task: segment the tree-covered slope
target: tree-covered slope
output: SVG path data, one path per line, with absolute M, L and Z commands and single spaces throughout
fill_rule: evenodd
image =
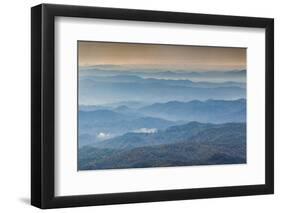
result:
M 202 124 L 194 122 L 184 125 L 171 127 L 166 130 L 159 133 L 151 134 L 133 134 L 134 137 L 131 138 L 124 134 L 126 140 L 119 139 L 115 141 L 111 140 L 107 146 L 97 148 L 89 146 L 79 150 L 79 170 L 102 169 L 133 168 L 177 166 L 201 165 L 224 164 L 229 164 L 246 163 L 246 123 L 231 123 L 215 125 L 216 124 Z M 130 144 L 136 143 L 136 146 Z

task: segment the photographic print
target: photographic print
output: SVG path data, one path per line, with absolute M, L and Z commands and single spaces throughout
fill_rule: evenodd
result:
M 247 163 L 246 150 L 246 58 L 247 48 L 176 45 L 82 41 L 78 41 L 78 170 L 92 170 L 142 168 L 187 166 L 210 165 L 243 164 Z

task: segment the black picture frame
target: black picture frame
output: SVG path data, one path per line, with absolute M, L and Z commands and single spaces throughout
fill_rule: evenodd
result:
M 49 4 L 42 4 L 31 8 L 31 113 L 31 204 L 42 209 L 52 208 L 84 206 L 114 204 L 147 202 L 207 198 L 269 194 L 274 193 L 274 20 L 270 18 L 264 18 L 233 16 L 201 14 L 155 11 L 123 9 L 119 9 L 96 7 L 57 5 Z M 185 189 L 121 193 L 65 196 L 56 197 L 54 194 L 55 184 L 54 156 L 55 108 L 54 62 L 55 58 L 54 49 L 54 21 L 57 16 L 69 17 L 92 18 L 139 21 L 170 23 L 192 24 L 226 26 L 248 27 L 253 28 L 264 28 L 266 33 L 265 63 L 266 79 L 265 77 L 266 89 L 266 114 L 265 161 L 265 184 L 260 185 L 230 186 L 209 188 Z

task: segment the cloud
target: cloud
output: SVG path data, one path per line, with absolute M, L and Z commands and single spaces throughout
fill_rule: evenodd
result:
M 132 132 L 139 133 L 148 133 L 149 134 L 158 132 L 157 131 L 157 129 L 155 128 L 142 128 L 135 130 Z
M 102 140 L 108 139 L 111 138 L 111 134 L 109 133 L 100 132 L 99 134 L 98 132 L 97 139 Z

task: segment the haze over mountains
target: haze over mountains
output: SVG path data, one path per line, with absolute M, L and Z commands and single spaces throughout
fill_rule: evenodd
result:
M 169 70 L 153 68 L 148 68 L 144 69 L 140 68 L 135 68 L 131 66 L 129 68 L 125 66 L 116 66 L 110 65 L 112 66 L 95 66 L 81 67 L 79 72 L 81 77 L 84 76 L 95 76 L 106 77 L 120 75 L 130 75 L 137 76 L 145 78 L 166 79 L 175 80 L 187 80 L 196 81 L 219 82 L 231 81 L 238 82 L 244 82 L 245 84 L 246 78 L 246 69 L 236 70 L 206 70 L 179 70 L 172 69 L 174 70 Z
M 139 111 L 147 115 L 151 116 L 153 115 L 160 118 L 171 120 L 180 120 L 182 119 L 186 121 L 213 122 L 211 123 L 236 122 L 246 122 L 246 99 L 238 99 L 232 101 L 218 100 L 214 100 L 200 101 L 196 100 L 187 102 L 172 101 L 165 103 L 156 103 L 148 106 L 142 107 Z
M 233 100 L 241 98 L 246 98 L 246 85 L 244 80 L 246 76 L 246 70 L 222 72 L 224 71 L 211 72 L 192 72 L 160 71 L 154 72 L 144 71 L 140 72 L 115 70 L 115 71 L 110 70 L 98 71 L 90 69 L 79 71 L 79 105 L 102 105 L 114 102 L 130 101 L 154 103 L 157 102 L 166 102 L 175 100 L 184 102 L 194 100 L 205 100 L 212 99 Z M 195 74 L 201 81 L 193 81 L 189 79 Z M 223 82 L 217 81 L 222 78 Z M 234 76 L 238 76 L 237 80 Z
M 246 70 L 204 71 L 195 71 L 152 69 L 126 69 L 122 70 L 122 66 L 114 67 L 92 67 L 79 68 L 79 149 L 78 170 L 133 168 L 202 165 L 246 163 Z

